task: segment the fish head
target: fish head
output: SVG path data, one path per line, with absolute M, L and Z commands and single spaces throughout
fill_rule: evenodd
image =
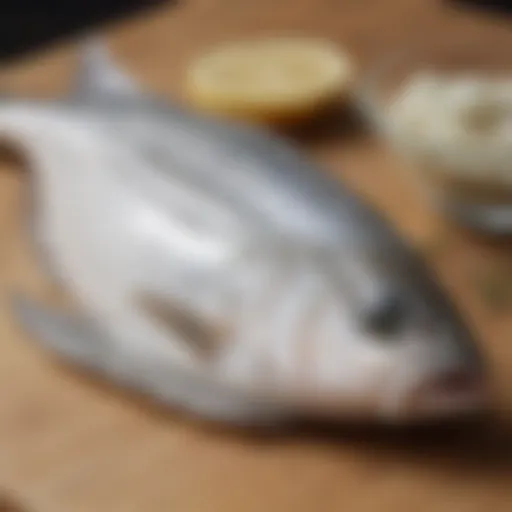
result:
M 330 297 L 322 323 L 324 327 L 315 341 L 324 361 L 317 374 L 335 404 L 337 392 L 342 405 L 349 399 L 357 411 L 362 405 L 365 411 L 391 422 L 417 422 L 458 417 L 481 412 L 488 404 L 484 359 L 480 353 L 470 329 L 441 287 L 420 261 L 398 258 L 384 266 L 373 257 L 359 255 L 348 266 L 345 260 L 342 272 L 329 273 Z
M 301 249 L 289 250 L 286 259 L 282 254 L 267 259 L 270 267 L 253 281 L 258 284 L 257 304 L 252 304 L 246 317 L 255 320 L 241 329 L 240 343 L 229 344 L 223 374 L 248 382 L 251 388 L 265 389 L 268 398 L 306 417 L 345 421 L 349 418 L 400 424 L 421 423 L 425 421 L 452 419 L 481 412 L 487 404 L 486 380 L 483 361 L 471 332 L 438 284 L 423 265 L 414 265 L 414 259 L 405 258 L 375 259 L 379 251 L 345 250 L 341 248 L 325 257 L 322 253 L 306 254 Z

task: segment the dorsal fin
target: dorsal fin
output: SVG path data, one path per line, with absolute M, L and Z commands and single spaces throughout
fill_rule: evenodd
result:
M 133 79 L 129 76 L 115 64 L 103 40 L 97 36 L 90 36 L 81 43 L 79 53 L 79 62 L 77 71 L 73 83 L 70 94 L 76 97 L 123 96 L 136 97 L 142 94 L 140 89 Z

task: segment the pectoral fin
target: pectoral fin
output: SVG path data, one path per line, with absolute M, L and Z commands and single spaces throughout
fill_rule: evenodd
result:
M 221 326 L 208 321 L 202 318 L 184 306 L 168 298 L 164 298 L 149 294 L 144 294 L 139 299 L 139 303 L 142 308 L 148 315 L 169 332 L 170 338 L 179 339 L 184 343 L 198 355 L 204 358 L 208 358 L 214 356 L 218 351 L 222 344 L 222 340 L 225 334 Z

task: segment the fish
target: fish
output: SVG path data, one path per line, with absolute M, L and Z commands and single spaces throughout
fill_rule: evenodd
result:
M 339 423 L 361 421 L 375 424 L 404 425 L 450 420 L 484 412 L 490 401 L 486 359 L 468 324 L 424 260 L 375 207 L 361 198 L 310 158 L 294 142 L 265 129 L 204 114 L 150 92 L 116 62 L 101 35 L 79 42 L 77 70 L 66 95 L 52 99 L 4 97 L 0 103 L 0 138 L 22 154 L 27 164 L 27 187 L 31 194 L 28 231 L 46 272 L 79 304 L 74 312 L 59 310 L 16 291 L 11 298 L 12 314 L 24 332 L 48 352 L 72 366 L 81 367 L 151 399 L 210 421 L 240 425 L 284 425 L 304 420 Z

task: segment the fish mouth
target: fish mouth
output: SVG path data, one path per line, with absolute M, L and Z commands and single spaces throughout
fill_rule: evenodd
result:
M 442 372 L 435 375 L 415 387 L 407 399 L 406 408 L 406 413 L 412 420 L 439 419 L 454 419 L 484 412 L 489 404 L 489 394 L 486 381 L 481 372 L 465 369 L 457 369 Z

